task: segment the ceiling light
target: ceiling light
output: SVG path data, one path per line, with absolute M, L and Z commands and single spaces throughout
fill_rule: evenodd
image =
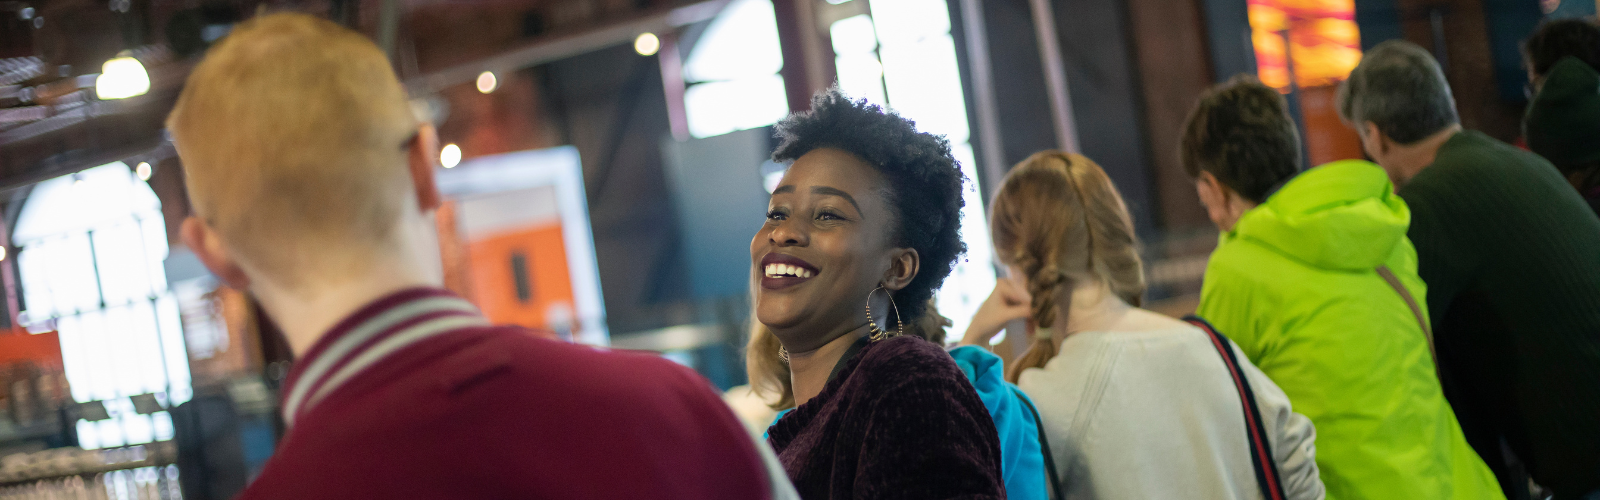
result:
M 634 43 L 634 47 L 637 53 L 643 56 L 650 56 L 656 54 L 660 48 L 660 41 L 658 37 L 652 33 L 646 32 L 638 36 Z
M 441 151 L 440 157 L 441 165 L 445 168 L 452 168 L 458 165 L 462 158 L 462 153 L 460 147 L 453 143 L 444 146 Z
M 98 98 L 103 100 L 127 98 L 145 94 L 150 88 L 150 82 L 147 71 L 137 59 L 130 57 L 118 57 L 105 62 L 102 68 L 102 74 L 96 78 L 96 93 Z
M 484 94 L 488 94 L 496 90 L 498 84 L 496 75 L 490 71 L 483 71 L 477 78 L 476 83 L 476 87 L 478 91 Z
M 136 165 L 135 172 L 141 181 L 148 181 L 151 177 L 153 172 L 151 164 L 147 162 L 141 162 Z

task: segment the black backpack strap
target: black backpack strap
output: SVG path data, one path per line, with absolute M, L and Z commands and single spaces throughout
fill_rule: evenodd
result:
M 1283 500 L 1287 498 L 1283 490 L 1282 482 L 1266 432 L 1265 425 L 1256 402 L 1255 396 L 1227 338 L 1218 332 L 1207 322 L 1197 316 L 1191 315 L 1183 319 L 1205 332 L 1211 342 L 1222 358 L 1237 388 L 1246 423 L 1246 430 L 1250 442 L 1251 460 L 1263 497 L 1268 500 Z
M 1023 405 L 1028 409 L 1036 424 L 1040 448 L 1046 470 L 1050 488 L 1048 494 L 1049 498 L 1058 498 L 1061 490 L 1061 482 L 1058 471 L 1055 465 L 1044 427 L 1039 413 L 1028 397 L 1015 387 L 1010 388 Z

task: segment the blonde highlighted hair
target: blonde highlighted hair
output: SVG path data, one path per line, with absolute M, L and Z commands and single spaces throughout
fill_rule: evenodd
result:
M 1084 156 L 1056 151 L 1042 151 L 1031 156 L 1009 171 L 992 200 L 991 232 L 999 260 L 1023 272 L 1032 300 L 1031 322 L 1039 329 L 1065 326 L 1064 312 L 1056 304 L 1066 302 L 1077 283 L 1102 282 L 1113 294 L 1131 305 L 1140 306 L 1146 286 L 1136 237 L 1125 203 L 1102 168 Z M 1027 351 L 1007 368 L 1007 380 L 1015 383 L 1024 369 L 1041 367 L 1056 355 L 1056 345 L 1049 335 L 1037 335 Z
M 777 401 L 770 406 L 776 411 L 796 406 L 792 390 L 791 373 L 788 365 L 779 354 L 781 344 L 777 336 L 759 322 L 752 311 L 751 317 L 750 338 L 747 345 L 746 365 L 752 391 L 764 400 Z M 933 299 L 928 299 L 925 311 L 919 320 L 905 325 L 907 335 L 913 335 L 943 346 L 946 335 L 946 328 L 952 325 L 951 320 L 939 314 Z

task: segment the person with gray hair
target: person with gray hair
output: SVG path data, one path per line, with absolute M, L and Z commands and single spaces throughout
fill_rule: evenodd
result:
M 1366 152 L 1385 169 L 1412 212 L 1408 235 L 1416 247 L 1419 274 L 1427 284 L 1426 298 L 1443 386 L 1469 441 L 1495 472 L 1509 498 L 1527 498 L 1529 494 L 1516 464 L 1523 464 L 1533 480 L 1551 489 L 1557 498 L 1600 498 L 1600 220 L 1551 164 L 1540 157 L 1460 126 L 1448 83 L 1434 58 L 1420 46 L 1394 39 L 1373 47 L 1338 90 L 1337 107 L 1346 123 L 1356 129 Z

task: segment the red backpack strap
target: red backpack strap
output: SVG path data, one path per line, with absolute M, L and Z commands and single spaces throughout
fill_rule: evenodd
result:
M 1265 425 L 1256 402 L 1255 396 L 1227 338 L 1218 332 L 1207 322 L 1197 316 L 1191 315 L 1183 319 L 1204 332 L 1223 360 L 1235 384 L 1243 411 L 1251 455 L 1251 460 L 1263 497 L 1268 500 L 1286 500 L 1281 479 L 1266 432 Z

